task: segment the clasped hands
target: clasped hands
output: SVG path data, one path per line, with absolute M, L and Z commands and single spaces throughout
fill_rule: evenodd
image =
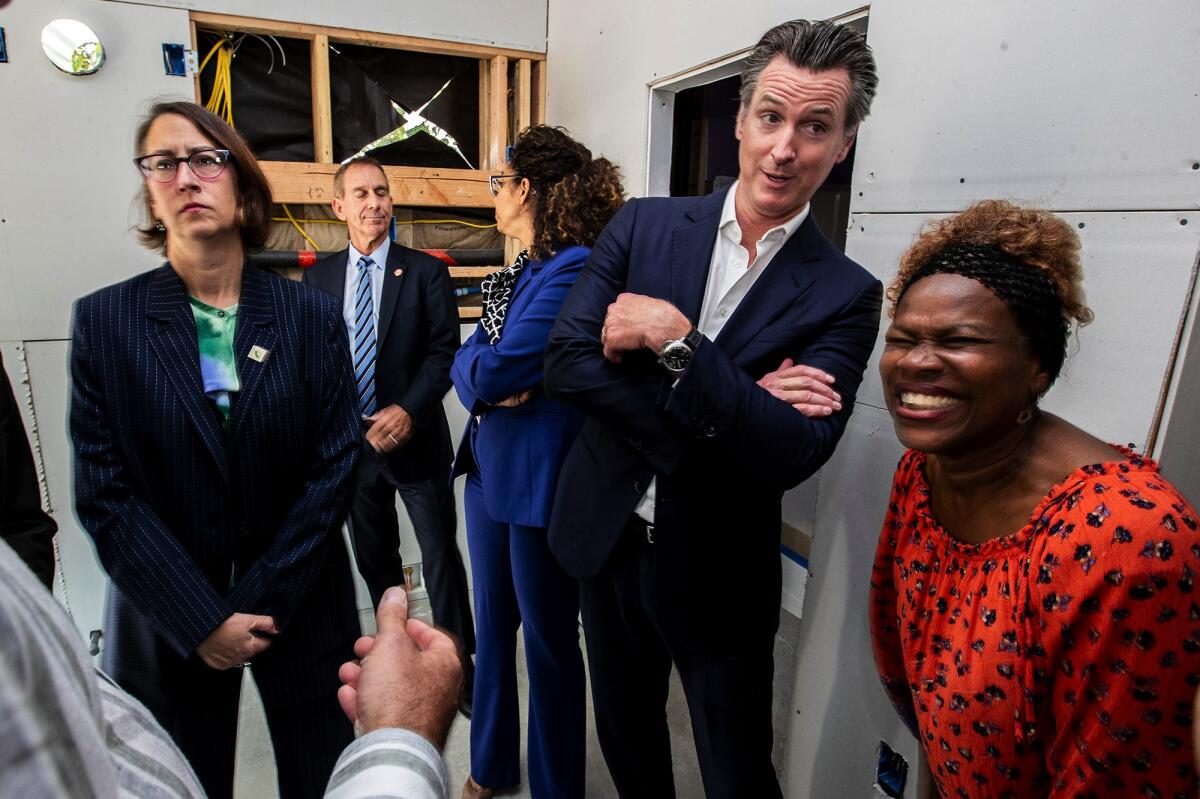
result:
M 217 670 L 224 670 L 245 665 L 256 655 L 268 648 L 279 631 L 272 617 L 245 613 L 233 613 L 220 624 L 196 649 L 197 655 L 210 667 Z
M 414 430 L 413 421 L 409 413 L 395 403 L 385 407 L 366 419 L 367 424 L 366 441 L 377 453 L 386 454 L 408 442 L 412 437 Z
M 621 294 L 609 305 L 601 332 L 601 341 L 604 357 L 611 362 L 620 363 L 623 354 L 645 348 L 657 354 L 667 341 L 681 339 L 692 329 L 692 323 L 674 305 L 664 300 L 626 292 Z M 791 358 L 785 358 L 777 369 L 763 376 L 757 384 L 778 399 L 786 402 L 805 415 L 811 417 L 828 416 L 842 408 L 840 395 L 833 389 L 834 377 L 817 368 L 795 363 Z

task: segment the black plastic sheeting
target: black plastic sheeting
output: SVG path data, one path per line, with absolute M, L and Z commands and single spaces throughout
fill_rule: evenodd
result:
M 479 60 L 472 58 L 411 52 L 331 42 L 330 71 L 334 161 L 340 161 L 403 124 L 393 109 L 389 97 L 408 110 L 415 110 L 428 101 L 448 79 L 454 78 L 444 92 L 423 112 L 423 116 L 439 126 L 456 139 L 463 153 L 473 166 L 478 165 L 479 143 Z M 467 164 L 450 148 L 425 133 L 419 133 L 410 139 L 372 151 L 370 155 L 386 164 L 431 167 L 467 168 Z
M 247 36 L 241 43 L 232 61 L 231 79 L 234 125 L 260 160 L 312 162 L 314 158 L 311 89 L 310 44 L 303 40 L 275 37 L 286 56 L 286 67 L 278 48 L 259 38 Z M 201 98 L 205 102 L 211 94 L 217 56 L 213 55 L 201 76 Z M 202 60 L 222 34 L 200 31 L 198 35 L 198 56 Z
M 428 101 L 449 78 L 454 80 L 422 114 L 454 137 L 471 165 L 477 165 L 479 152 L 478 59 L 421 53 L 332 42 L 329 56 L 334 160 L 339 162 L 404 123 L 391 106 L 392 99 L 408 110 L 415 110 Z M 305 40 L 274 37 L 286 54 L 286 67 L 277 47 L 273 52 L 263 39 L 250 36 L 242 38 L 232 62 L 231 75 L 234 124 L 260 160 L 314 162 L 310 46 Z M 369 154 L 388 165 L 452 168 L 467 168 L 467 164 L 450 148 L 423 132 L 409 139 L 373 151 Z M 205 101 L 211 94 L 217 56 L 213 56 L 201 77 L 201 96 Z M 202 60 L 222 34 L 202 31 L 198 33 L 198 54 Z

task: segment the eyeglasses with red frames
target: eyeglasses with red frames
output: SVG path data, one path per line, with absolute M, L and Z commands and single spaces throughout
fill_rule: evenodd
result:
M 212 148 L 195 151 L 187 156 L 179 157 L 163 154 L 154 154 L 137 157 L 133 161 L 144 177 L 159 182 L 168 183 L 175 179 L 180 163 L 186 163 L 196 177 L 205 180 L 213 180 L 220 176 L 230 160 L 230 150 Z

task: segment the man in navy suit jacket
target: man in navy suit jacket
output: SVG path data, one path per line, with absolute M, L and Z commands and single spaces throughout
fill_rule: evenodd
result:
M 446 266 L 433 257 L 391 241 L 387 235 L 392 216 L 392 201 L 386 175 L 375 159 L 359 158 L 342 165 L 335 176 L 334 212 L 348 225 L 351 246 L 326 256 L 306 272 L 304 280 L 340 299 L 353 350 L 355 339 L 355 305 L 359 258 L 371 257 L 375 337 L 374 368 L 376 410 L 364 420 L 363 452 L 355 476 L 355 495 L 350 514 L 350 531 L 357 563 L 376 608 L 387 587 L 404 583 L 395 497 L 399 491 L 422 551 L 423 571 L 435 622 L 456 635 L 464 647 L 464 712 L 469 712 L 470 683 L 473 676 L 470 656 L 476 646 L 464 564 L 456 542 L 457 519 L 449 475 L 453 452 L 442 399 L 451 386 L 450 369 L 461 339 L 457 311 Z
M 781 596 L 780 535 L 782 494 L 815 472 L 830 456 L 846 424 L 877 333 L 882 286 L 823 238 L 809 212 L 809 200 L 849 149 L 877 86 L 873 58 L 861 35 L 840 25 L 796 21 L 769 30 L 746 62 L 738 121 L 740 178 L 729 191 L 702 198 L 633 200 L 608 225 L 563 307 L 550 338 L 545 374 L 546 393 L 589 414 L 561 472 L 549 534 L 551 547 L 566 569 L 582 581 L 581 601 L 599 739 L 620 795 L 670 797 L 674 792 L 664 705 L 672 662 L 677 667 L 687 696 L 705 789 L 710 797 L 781 796 L 771 758 L 773 649 Z

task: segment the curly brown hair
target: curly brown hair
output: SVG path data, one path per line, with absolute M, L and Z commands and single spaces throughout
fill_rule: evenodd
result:
M 983 200 L 948 218 L 927 223 L 909 249 L 901 258 L 899 272 L 887 290 L 887 297 L 894 305 L 910 284 L 914 275 L 939 252 L 955 245 L 972 245 L 993 247 L 1020 261 L 1043 270 L 1057 289 L 1065 317 L 1085 326 L 1093 320 L 1093 313 L 1086 305 L 1082 284 L 1083 272 L 1079 254 L 1080 244 L 1076 232 L 1063 220 L 1049 211 L 1017 205 L 1005 200 Z
M 529 181 L 532 190 L 525 202 L 531 203 L 534 235 L 529 255 L 536 259 L 546 258 L 566 247 L 577 245 L 591 247 L 607 223 L 625 203 L 624 191 L 618 167 L 605 158 L 593 159 L 590 150 L 575 140 L 561 127 L 535 125 L 524 130 L 511 148 L 509 163 L 513 172 Z
M 250 251 L 262 248 L 270 231 L 272 202 L 271 187 L 244 139 L 222 118 L 195 103 L 183 101 L 165 101 L 155 103 L 141 121 L 135 133 L 135 155 L 142 155 L 151 124 L 164 114 L 176 114 L 185 118 L 220 148 L 230 150 L 230 159 L 236 179 L 237 209 L 237 222 L 244 249 Z M 144 246 L 167 256 L 167 231 L 159 229 L 144 183 L 139 195 L 144 217 L 143 224 L 135 228 L 137 237 Z
M 1029 348 L 1053 382 L 1062 368 L 1071 321 L 1081 326 L 1089 323 L 1094 316 L 1085 303 L 1077 234 L 1066 222 L 1048 211 L 1018 206 L 1005 200 L 983 200 L 954 216 L 927 224 L 901 259 L 899 273 L 886 292 L 893 305 L 889 312 L 892 316 L 907 289 L 920 280 L 936 274 L 957 274 L 977 281 L 994 293 L 1009 309 Z

